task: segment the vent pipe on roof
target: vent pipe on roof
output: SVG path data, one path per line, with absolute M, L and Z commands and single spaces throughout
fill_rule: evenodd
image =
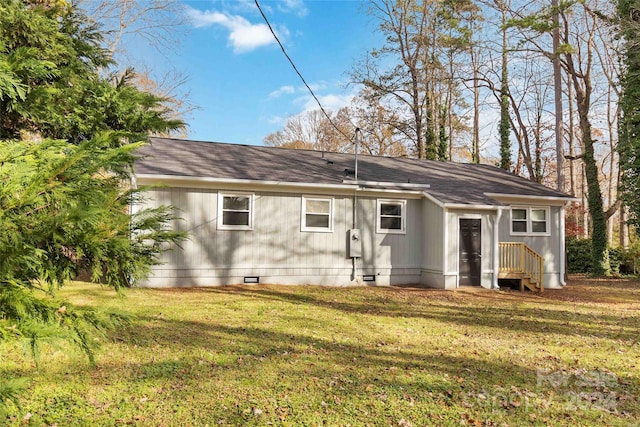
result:
M 354 176 L 356 183 L 358 180 L 358 152 L 359 138 L 360 129 L 356 127 L 355 132 L 355 159 Z

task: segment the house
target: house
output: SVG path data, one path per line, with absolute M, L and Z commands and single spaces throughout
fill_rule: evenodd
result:
M 158 138 L 152 138 L 151 143 L 141 149 L 135 168 L 135 184 L 159 186 L 148 192 L 147 206 L 170 204 L 178 207 L 183 221 L 175 221 L 175 228 L 189 232 L 189 240 L 165 253 L 149 278 L 137 285 L 150 287 L 199 286 L 250 283 L 345 285 L 364 282 L 373 285 L 418 284 L 447 290 L 470 284 L 497 289 L 500 279 L 514 279 L 532 290 L 563 287 L 565 271 L 565 208 L 572 197 L 489 165 L 463 164 L 403 158 L 360 156 L 350 154 Z

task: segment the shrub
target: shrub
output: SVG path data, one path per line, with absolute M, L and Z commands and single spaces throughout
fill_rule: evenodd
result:
M 567 265 L 567 269 L 568 273 L 591 273 L 594 262 L 592 254 L 591 243 L 591 239 L 579 239 L 571 237 L 566 239 Z
M 610 248 L 609 251 L 610 264 L 612 273 L 617 274 L 629 274 L 633 273 L 633 260 L 629 251 L 622 248 Z
M 591 249 L 591 239 L 579 239 L 570 237 L 566 239 L 567 265 L 567 269 L 568 273 L 592 273 L 593 259 Z M 609 248 L 609 260 L 612 274 L 637 274 L 634 270 L 634 265 L 640 264 L 640 244 L 634 244 L 629 249 L 617 248 Z

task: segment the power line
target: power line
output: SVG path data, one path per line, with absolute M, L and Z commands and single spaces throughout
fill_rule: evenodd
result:
M 352 139 L 342 131 L 334 122 L 330 116 L 326 111 L 319 100 L 298 69 L 286 51 L 283 45 L 280 40 L 277 36 L 275 32 L 257 0 L 254 0 L 255 4 L 256 5 L 266 24 L 274 37 L 280 48 L 292 67 L 308 90 L 318 105 L 321 111 L 325 116 L 331 125 L 341 134 L 349 141 Z

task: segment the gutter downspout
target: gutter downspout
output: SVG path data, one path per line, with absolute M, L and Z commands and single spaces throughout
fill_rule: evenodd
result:
M 358 179 L 358 158 L 357 160 L 359 137 L 360 129 L 356 127 L 355 132 L 354 140 L 355 146 L 354 153 L 355 151 L 354 162 L 355 162 L 354 169 L 354 178 L 357 183 Z M 358 186 L 354 190 L 352 206 L 352 229 L 357 229 L 357 196 Z M 352 256 L 352 270 L 351 281 L 355 283 L 358 279 L 357 272 L 357 258 Z
M 494 242 L 493 247 L 493 282 L 491 288 L 494 289 L 499 289 L 498 281 L 499 277 L 499 267 L 500 269 L 499 260 L 499 228 L 503 210 L 504 209 L 499 207 L 495 218 L 493 237 Z
M 352 203 L 352 229 L 355 229 L 357 225 L 357 189 L 353 192 Z M 357 257 L 351 257 L 352 261 L 352 268 L 351 281 L 353 282 L 357 281 Z M 349 245 L 353 244 L 349 241 Z
M 448 252 L 449 238 L 448 233 L 449 233 L 447 209 L 446 207 L 442 207 L 442 218 L 443 228 L 442 226 L 443 234 L 443 262 L 442 267 L 443 269 L 442 273 L 443 277 L 443 289 L 447 289 L 448 268 Z M 458 286 L 458 280 L 456 274 L 456 289 Z
M 560 258 L 559 262 L 560 268 L 560 284 L 564 287 L 566 284 L 566 249 L 565 236 L 566 232 L 565 227 L 565 209 L 569 204 L 571 202 L 568 202 L 560 208 L 560 244 Z

